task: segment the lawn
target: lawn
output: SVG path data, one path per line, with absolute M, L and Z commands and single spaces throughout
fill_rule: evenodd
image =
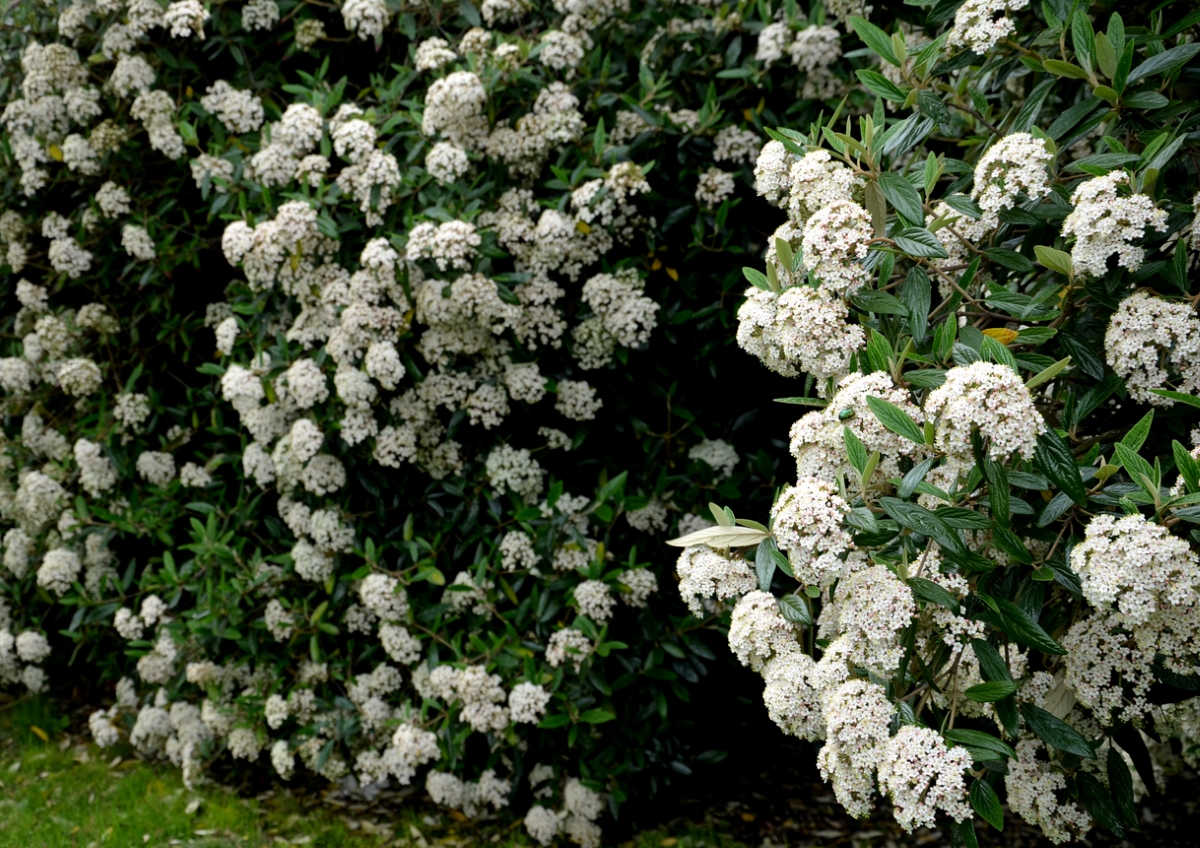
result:
M 190 791 L 183 785 L 177 770 L 168 765 L 137 760 L 127 747 L 105 752 L 77 733 L 44 700 L 27 698 L 0 705 L 0 842 L 6 848 L 124 848 L 184 845 L 200 848 L 279 848 L 310 845 L 322 848 L 352 848 L 496 845 L 505 848 L 533 848 L 521 828 L 463 822 L 460 814 L 427 806 L 414 798 L 400 807 L 386 801 L 369 806 L 332 795 L 319 798 L 296 794 L 281 786 L 250 798 L 214 783 Z M 745 848 L 717 832 L 720 826 L 686 826 L 673 829 L 648 831 L 625 843 L 625 848 Z

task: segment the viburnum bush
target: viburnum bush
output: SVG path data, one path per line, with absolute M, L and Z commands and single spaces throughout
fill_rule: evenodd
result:
M 686 749 L 679 716 L 714 657 L 703 639 L 718 617 L 692 617 L 672 590 L 662 538 L 710 524 L 696 514 L 713 498 L 753 500 L 772 491 L 777 458 L 749 436 L 749 419 L 710 390 L 725 375 L 743 255 L 762 252 L 752 168 L 765 124 L 806 123 L 848 96 L 860 106 L 868 97 L 841 58 L 845 28 L 790 4 L 630 3 L 625 0 L 386 2 L 90 0 L 83 2 L 1 2 L 0 272 L 4 272 L 0 682 L 22 690 L 81 693 L 106 700 L 89 721 L 96 740 L 171 759 L 194 781 L 208 768 L 255 763 L 281 777 L 425 785 L 433 799 L 475 817 L 504 808 L 547 845 L 559 835 L 594 846 L 604 809 L 616 812 L 633 787 L 652 789 L 720 753 Z
M 797 431 L 803 481 L 778 502 L 776 528 L 803 584 L 831 592 L 804 647 L 844 666 L 843 714 L 827 719 L 812 696 L 791 721 L 805 736 L 823 721 L 845 751 L 938 744 L 936 714 L 963 732 L 971 660 L 938 656 L 1026 615 L 1063 649 L 1072 582 L 1069 549 L 1089 513 L 1106 506 L 1150 511 L 1132 469 L 1161 474 L 1112 448 L 1138 418 L 1121 401 L 1161 407 L 1125 449 L 1189 439 L 1181 402 L 1154 391 L 1188 392 L 1194 315 L 1187 294 L 1191 116 L 1186 107 L 1195 23 L 1183 5 L 1123 11 L 1131 26 L 1058 3 L 999 17 L 1001 5 L 940 3 L 868 11 L 860 4 L 482 0 L 345 0 L 3 2 L 0 233 L 5 279 L 0 681 L 39 692 L 86 681 L 111 700 L 90 719 L 96 740 L 171 759 L 194 781 L 208 768 L 257 763 L 282 778 L 413 784 L 466 815 L 514 814 L 537 840 L 598 845 L 603 812 L 719 753 L 687 750 L 679 717 L 715 658 L 703 636 L 727 619 L 702 596 L 748 598 L 729 624 L 741 661 L 766 672 L 774 699 L 811 691 L 804 661 L 773 663 L 775 649 L 801 631 L 774 611 L 770 582 L 713 550 L 691 550 L 679 600 L 659 541 L 705 528 L 704 505 L 715 500 L 766 510 L 779 459 L 753 430 L 744 399 L 767 384 L 728 359 L 737 341 L 787 377 L 804 374 L 829 406 Z M 1105 708 L 1120 712 L 1111 737 L 1146 772 L 1134 735 L 1196 725 L 1185 708 L 1140 719 L 1146 700 L 1191 685 L 1182 630 L 1157 621 L 1188 607 L 1183 547 L 1154 572 L 1158 595 L 1095 580 L 1112 611 L 1074 632 L 1093 646 L 1138 645 L 1122 666 L 1095 647 L 1081 681 L 1038 651 L 994 645 L 1014 680 L 1045 671 L 1004 705 L 1041 687 L 1087 706 L 1095 728 L 1063 713 L 1094 749 Z M 1027 808 L 1058 816 L 1073 791 L 1102 823 L 1105 771 L 1049 770 L 1071 748 L 1006 737 L 1050 792 L 1030 795 Z M 878 782 L 896 798 L 955 807 L 955 763 L 987 746 L 946 754 L 944 794 L 923 793 L 897 758 L 864 770 L 827 755 L 861 810 Z M 1137 542 L 1096 524 L 1094 544 L 1143 552 L 1163 524 L 1186 519 L 1192 467 L 1168 453 L 1183 474 Z M 968 623 L 905 624 L 922 578 L 947 592 Z M 993 529 L 989 480 L 1037 486 Z M 742 263 L 765 252 L 769 267 L 734 318 Z M 930 724 L 894 735 L 865 719 L 907 713 Z M 722 510 L 715 548 L 744 542 Z M 787 208 L 788 224 L 770 239 L 769 202 Z M 1104 669 L 1137 691 L 1095 690 Z M 1092 477 L 1064 474 L 1077 452 Z M 864 447 L 844 456 L 846 425 Z M 972 653 L 988 686 L 997 668 Z
M 757 192 L 787 213 L 738 311 L 737 343 L 775 373 L 804 379 L 804 391 L 786 401 L 810 407 L 789 432 L 797 473 L 760 524 L 713 505 L 718 525 L 678 538 L 680 591 L 698 616 L 732 605 L 729 646 L 740 662 L 763 675 L 766 711 L 783 732 L 822 743 L 817 763 L 845 808 L 862 816 L 886 796 L 905 829 L 950 822 L 956 844 L 976 845 L 975 816 L 1002 830 L 1002 803 L 1060 844 L 1101 825 L 1119 836 L 1136 825 L 1134 798 L 1154 788 L 1179 752 L 1194 766 L 1200 745 L 1200 428 L 1200 295 L 1191 273 L 1200 244 L 1196 160 L 1200 114 L 1194 109 L 1200 15 L 1188 2 L 1109 8 L 1055 0 L 1036 4 L 968 0 L 900 6 L 894 19 L 850 17 L 865 64 L 854 71 L 875 102 L 772 132 L 756 163 Z

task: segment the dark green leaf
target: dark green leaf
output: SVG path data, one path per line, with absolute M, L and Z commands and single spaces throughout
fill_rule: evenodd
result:
M 971 785 L 969 795 L 972 807 L 982 818 L 998 830 L 1003 830 L 1003 810 L 994 789 L 985 781 L 976 779 Z
M 964 691 L 965 697 L 976 702 L 991 703 L 1014 693 L 1017 689 L 1016 684 L 1010 681 L 996 680 L 974 685 Z
M 999 626 L 1011 639 L 1049 654 L 1066 655 L 1067 651 L 1047 634 L 1045 630 L 1022 609 L 1010 601 L 999 598 L 993 598 L 999 609 Z
M 1131 479 L 1145 490 L 1148 496 L 1152 499 L 1158 495 L 1160 481 L 1153 467 L 1134 450 L 1121 443 L 1114 444 L 1115 459 L 1124 466 Z
M 1006 248 L 992 248 L 984 251 L 985 255 L 992 261 L 1008 269 L 1021 273 L 1031 273 L 1035 270 L 1035 266 L 1029 259 L 1013 250 Z
M 982 530 L 988 530 L 992 528 L 990 520 L 979 512 L 961 507 L 939 506 L 934 513 L 936 517 L 952 528 L 959 529 Z
M 914 341 L 919 345 L 923 343 L 927 335 L 932 287 L 928 276 L 922 267 L 913 266 L 909 271 L 901 288 L 901 299 L 907 310 Z
M 1107 111 L 1108 107 L 1100 98 L 1091 97 L 1067 109 L 1058 116 L 1048 129 L 1046 134 L 1056 141 L 1060 139 L 1092 113 L 1102 109 Z
M 877 71 L 866 69 L 860 69 L 855 72 L 859 79 L 868 90 L 880 97 L 896 102 L 902 103 L 906 98 L 906 93 L 899 88 L 882 74 Z
M 1151 75 L 1159 74 L 1168 75 L 1190 61 L 1200 50 L 1200 43 L 1190 43 L 1177 46 L 1151 57 L 1136 67 L 1129 74 L 1125 84 L 1132 84 Z
M 946 607 L 956 614 L 960 612 L 960 604 L 953 594 L 935 582 L 922 578 L 909 578 L 908 585 L 913 594 L 917 599 Z
M 1003 465 L 984 455 L 981 465 L 985 478 L 988 482 L 989 510 L 993 518 L 1001 528 L 1007 528 L 1010 522 L 1010 492 L 1008 480 Z
M 1149 434 L 1154 417 L 1155 412 L 1152 408 L 1147 413 L 1121 440 L 1121 444 L 1136 452 L 1139 451 L 1144 444 Z
M 1177 441 L 1172 441 L 1172 450 L 1176 465 L 1186 484 L 1189 492 L 1194 492 L 1200 489 L 1200 465 L 1183 445 Z
M 962 728 L 955 728 L 943 732 L 944 738 L 955 743 L 981 749 L 995 753 L 1002 758 L 1017 759 L 1016 753 L 1011 746 L 988 733 Z
M 1154 760 L 1147 747 L 1141 732 L 1138 728 L 1127 722 L 1114 728 L 1112 738 L 1130 757 L 1150 796 L 1157 797 L 1159 793 L 1157 782 L 1154 771 Z
M 981 639 L 971 639 L 971 646 L 979 662 L 982 676 L 985 681 L 1011 682 L 1012 678 L 1007 665 L 997 649 L 989 643 Z
M 882 314 L 907 315 L 909 311 L 902 301 L 890 293 L 874 290 L 863 290 L 851 297 L 851 303 L 862 312 Z
M 1030 93 L 1014 121 L 1011 132 L 1027 132 L 1035 123 L 1041 108 L 1056 81 L 1054 78 L 1047 78 L 1037 85 Z
M 779 599 L 778 603 L 781 614 L 787 621 L 807 626 L 811 626 L 813 622 L 809 609 L 805 601 L 798 596 L 789 594 Z
M 920 426 L 906 413 L 898 407 L 885 399 L 872 396 L 868 396 L 867 401 L 869 408 L 883 426 L 890 431 L 921 445 L 925 444 L 924 432 Z
M 879 183 L 888 201 L 896 210 L 910 227 L 921 228 L 924 222 L 925 217 L 919 193 L 908 180 L 895 171 L 884 171 L 879 178 Z
M 893 65 L 899 67 L 900 63 L 893 52 L 891 40 L 880 28 L 861 17 L 851 16 L 848 22 L 860 39 L 875 53 Z
M 934 539 L 942 547 L 947 555 L 965 552 L 965 547 L 960 537 L 932 512 L 916 504 L 905 502 L 895 498 L 884 497 L 879 500 L 882 507 L 903 526 L 923 536 Z
M 850 529 L 859 533 L 866 533 L 875 534 L 880 532 L 880 526 L 878 521 L 870 510 L 864 507 L 858 507 L 850 510 L 846 515 L 845 522 Z
M 899 497 L 906 500 L 916 491 L 917 487 L 924 479 L 939 457 L 932 456 L 915 465 L 903 478 L 898 490 Z
M 772 580 L 777 566 L 775 560 L 771 555 L 773 551 L 777 551 L 774 539 L 768 538 L 760 542 L 756 551 L 755 560 L 755 568 L 760 591 L 769 592 Z
M 1109 785 L 1116 808 L 1125 825 L 1136 828 L 1138 822 L 1134 802 L 1132 774 L 1122 755 L 1115 745 L 1110 745 L 1107 754 L 1107 772 Z
M 1022 539 L 1014 532 L 1006 527 L 995 527 L 992 531 L 992 540 L 995 545 L 1015 560 L 1023 564 L 1032 564 L 1033 557 Z
M 979 843 L 975 830 L 973 818 L 969 816 L 955 825 L 953 845 L 961 844 L 965 848 L 979 848 Z
M 885 371 L 890 370 L 890 361 L 893 353 L 892 348 L 887 338 L 872 328 L 868 332 L 866 356 L 872 371 Z
M 1081 802 L 1084 807 L 1101 826 L 1111 831 L 1119 838 L 1124 836 L 1124 828 L 1120 819 L 1120 812 L 1113 800 L 1111 792 L 1094 775 L 1079 770 L 1076 774 L 1076 784 Z
M 1151 393 L 1195 407 L 1200 407 L 1200 398 L 1183 393 L 1169 390 L 1152 389 Z
M 615 720 L 616 716 L 611 712 L 601 709 L 592 709 L 584 712 L 580 715 L 580 721 L 584 723 L 593 724 L 598 724 L 610 721 Z
M 1049 429 L 1038 437 L 1035 452 L 1035 461 L 1040 470 L 1065 494 L 1079 506 L 1086 506 L 1087 496 L 1075 459 L 1065 442 L 1054 430 Z
M 881 153 L 886 156 L 899 156 L 906 152 L 919 143 L 933 130 L 935 123 L 932 119 L 914 113 L 907 118 L 891 127 L 881 136 L 876 138 L 876 144 L 879 148 Z
M 910 227 L 897 234 L 894 239 L 898 248 L 913 257 L 926 258 L 948 258 L 948 254 L 945 249 L 935 235 L 926 229 L 919 227 Z
M 864 473 L 868 458 L 868 454 L 861 440 L 849 427 L 843 427 L 843 434 L 847 455 L 852 465 L 860 475 Z
M 1150 91 L 1139 91 L 1121 99 L 1121 105 L 1129 108 L 1150 110 L 1162 108 L 1170 102 L 1168 98 L 1158 92 Z M 1132 157 L 1135 161 L 1141 157 L 1135 155 Z
M 1030 703 L 1022 703 L 1020 707 L 1020 711 L 1031 731 L 1046 743 L 1060 750 L 1088 759 L 1095 758 L 1095 752 L 1091 744 L 1076 730 L 1052 714 Z

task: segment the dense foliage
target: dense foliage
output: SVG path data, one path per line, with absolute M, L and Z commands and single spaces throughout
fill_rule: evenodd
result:
M 1125 11 L 975 0 L 866 8 L 859 4 L 487 0 L 483 2 L 95 0 L 5 6 L 0 236 L 5 264 L 3 569 L 0 584 L 0 681 L 36 690 L 92 679 L 115 685 L 115 704 L 91 717 L 96 740 L 171 758 L 191 781 L 221 758 L 268 763 L 283 780 L 300 768 L 327 778 L 422 783 L 434 800 L 472 815 L 506 807 L 540 840 L 599 844 L 599 817 L 639 789 L 690 771 L 678 718 L 714 657 L 703 635 L 728 617 L 700 595 L 742 596 L 729 631 L 738 659 L 765 673 L 771 715 L 793 734 L 826 740 L 821 762 L 852 810 L 882 788 L 909 826 L 931 819 L 935 808 L 964 819 L 967 767 L 976 809 L 992 822 L 1007 771 L 1010 804 L 1059 838 L 1096 821 L 1120 829 L 1131 771 L 1150 777 L 1137 730 L 1191 732 L 1193 712 L 1153 710 L 1164 681 L 1187 690 L 1196 660 L 1179 638 L 1194 614 L 1196 559 L 1183 535 L 1196 485 L 1185 395 L 1200 390 L 1193 352 L 1200 334 L 1189 285 L 1196 18 L 1181 4 Z M 735 358 L 734 338 L 817 406 L 792 432 L 800 479 L 777 500 L 770 531 L 706 509 L 711 500 L 766 512 L 779 458 L 746 409 L 771 398 L 764 375 Z M 1155 562 L 1152 590 L 1086 572 L 1114 549 Z M 679 568 L 687 609 L 673 590 L 662 539 L 700 531 L 712 547 L 690 549 Z M 739 308 L 741 265 L 766 251 L 767 265 Z M 937 762 L 937 792 L 925 792 L 903 760 Z M 781 569 L 807 588 L 775 601 Z M 755 543 L 754 567 L 717 551 Z M 767 202 L 786 208 L 788 220 L 771 238 Z M 1086 755 L 1113 738 L 1103 769 Z M 1183 476 L 1174 490 L 1159 485 L 1173 464 Z M 838 738 L 847 721 L 868 736 Z
M 171 758 L 191 780 L 222 757 L 269 763 L 285 779 L 299 766 L 327 777 L 425 782 L 436 800 L 473 813 L 492 805 L 532 810 L 531 833 L 595 842 L 603 792 L 615 813 L 630 787 L 652 788 L 719 754 L 682 747 L 680 713 L 714 656 L 702 639 L 715 619 L 695 620 L 660 582 L 671 578 L 662 536 L 706 524 L 694 514 L 714 497 L 768 500 L 776 461 L 751 437 L 747 417 L 708 391 L 707 381 L 728 371 L 740 254 L 762 249 L 752 214 L 734 231 L 730 212 L 749 201 L 761 123 L 814 118 L 822 104 L 800 99 L 810 74 L 775 71 L 754 57 L 753 12 L 677 4 L 583 3 L 165 3 L 134 1 L 4 5 L 3 178 L 5 492 L 0 667 L 4 683 L 36 690 L 97 682 L 114 705 L 92 717 L 96 738 Z M 822 91 L 839 96 L 850 80 L 844 74 Z
M 1190 273 L 1200 241 L 1196 162 L 1200 125 L 1193 92 L 1200 75 L 1199 14 L 1187 3 L 1113 11 L 1079 4 L 970 1 L 900 11 L 901 21 L 849 19 L 879 64 L 855 73 L 877 99 L 867 113 L 772 131 L 756 165 L 757 191 L 787 213 L 739 311 L 739 345 L 783 376 L 806 375 L 805 391 L 790 402 L 812 407 L 789 431 L 797 481 L 780 492 L 765 525 L 713 505 L 719 525 L 678 538 L 680 592 L 698 615 L 735 599 L 728 641 L 739 661 L 762 674 L 767 712 L 785 733 L 822 743 L 817 763 L 846 809 L 864 815 L 884 795 L 908 830 L 950 820 L 956 844 L 976 845 L 975 816 L 1002 829 L 1002 802 L 1059 844 L 1101 825 L 1119 836 L 1138 825 L 1133 805 L 1180 757 L 1195 765 L 1200 746 L 1200 529 L 1200 365 L 1200 295 Z

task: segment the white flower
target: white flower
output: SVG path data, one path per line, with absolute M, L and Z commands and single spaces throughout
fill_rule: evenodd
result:
M 47 552 L 44 556 L 42 562 L 37 571 L 37 581 L 38 585 L 60 597 L 64 595 L 78 578 L 82 568 L 82 563 L 78 555 L 71 551 L 64 549 L 56 549 Z
M 1143 194 L 1119 195 L 1120 187 L 1129 185 L 1129 176 L 1123 171 L 1117 170 L 1106 175 L 1090 179 L 1078 185 L 1070 199 L 1074 208 L 1063 222 L 1062 236 L 1076 238 L 1071 253 L 1075 273 L 1101 276 L 1107 272 L 1108 258 L 1116 253 L 1118 265 L 1132 271 L 1138 270 L 1144 261 L 1145 250 L 1131 242 L 1143 237 L 1148 226 L 1165 232 L 1167 228 L 1167 212 L 1154 207 L 1153 199 Z
M 850 680 L 840 685 L 824 697 L 823 712 L 827 730 L 827 741 L 818 754 L 817 763 L 823 777 L 832 783 L 838 801 L 853 815 L 862 817 L 871 811 L 874 791 L 874 774 L 879 762 L 882 748 L 889 738 L 889 726 L 894 710 L 883 688 L 865 680 Z
M 366 40 L 382 36 L 383 31 L 390 21 L 392 13 L 384 0 L 345 0 L 341 8 L 342 15 L 347 30 L 356 31 L 360 39 Z
M 737 339 L 740 347 L 758 358 L 770 369 L 785 376 L 794 376 L 805 371 L 818 379 L 818 390 L 823 391 L 825 382 L 830 379 L 840 379 L 848 369 L 850 356 L 865 345 L 865 336 L 861 327 L 848 323 L 849 311 L 843 302 L 820 289 L 801 285 L 790 287 L 780 295 L 754 287 L 746 290 L 747 299 L 739 309 Z
M 38 664 L 43 662 L 51 653 L 51 647 L 43 634 L 32 631 L 24 631 L 15 638 L 15 647 L 17 655 L 23 662 Z
M 520 723 L 536 724 L 541 720 L 551 696 L 542 686 L 526 681 L 518 684 L 513 688 L 508 697 L 508 706 L 513 721 Z
M 169 29 L 173 37 L 185 38 L 194 34 L 198 39 L 204 39 L 205 35 L 203 29 L 204 24 L 209 20 L 210 14 L 199 0 L 178 0 L 169 5 L 163 16 L 163 26 Z
M 799 649 L 782 651 L 765 664 L 762 670 L 765 683 L 763 698 L 769 716 L 784 733 L 812 741 L 822 738 L 825 732 L 824 721 L 821 709 L 821 693 L 810 683 L 809 676 L 815 665 L 810 657 Z
M 1015 452 L 1027 459 L 1032 457 L 1038 436 L 1045 432 L 1046 426 L 1020 376 L 1008 366 L 979 360 L 971 364 L 948 369 L 945 384 L 930 393 L 925 406 L 926 417 L 936 423 L 935 446 L 951 456 L 966 458 L 972 457 L 971 432 L 977 428 L 982 438 L 989 439 L 988 454 L 994 459 L 1001 459 Z
M 760 143 L 760 137 L 755 131 L 742 129 L 731 125 L 725 127 L 718 131 L 713 140 L 714 148 L 713 159 L 719 162 L 724 161 L 749 164 L 756 159 Z
M 416 48 L 414 68 L 419 71 L 435 70 L 450 62 L 454 61 L 457 57 L 456 53 L 449 47 L 449 43 L 444 39 L 435 37 L 424 40 Z
M 250 133 L 259 130 L 264 120 L 264 112 L 261 99 L 250 91 L 242 91 L 234 88 L 224 80 L 219 80 L 208 87 L 206 95 L 200 99 L 201 106 L 207 111 L 214 114 L 230 133 Z
M 792 161 L 786 176 L 786 188 L 781 189 L 787 201 L 789 219 L 795 227 L 802 230 L 811 217 L 819 211 L 840 202 L 853 202 L 864 181 L 844 164 L 835 160 L 826 149 L 810 150 L 802 159 Z
M 435 180 L 443 185 L 455 182 L 469 171 L 470 165 L 467 152 L 461 148 L 448 141 L 438 141 L 429 151 L 426 155 L 425 164 L 426 169 Z
M 582 664 L 595 648 L 589 638 L 579 631 L 571 628 L 565 628 L 552 634 L 546 649 L 546 660 L 553 667 L 557 667 L 569 661 L 573 663 L 577 673 Z
M 868 281 L 872 274 L 860 263 L 868 254 L 867 241 L 874 237 L 874 229 L 867 211 L 854 202 L 843 200 L 823 207 L 812 215 L 804 225 L 802 247 L 805 265 L 820 283 L 822 289 L 843 298 L 854 293 Z
M 767 592 L 753 590 L 740 599 L 734 609 L 731 620 L 728 639 L 730 647 L 741 663 L 748 666 L 754 671 L 761 672 L 768 661 L 774 657 L 796 649 L 798 645 L 795 628 L 781 615 L 777 599 Z
M 491 483 L 499 492 L 510 491 L 531 501 L 541 492 L 544 484 L 544 471 L 528 450 L 515 448 L 505 444 L 501 444 L 492 450 L 485 463 L 486 474 Z
M 706 614 L 702 599 L 715 598 L 725 600 L 747 594 L 757 588 L 757 579 L 744 560 L 728 558 L 704 545 L 687 547 L 679 556 L 676 567 L 677 573 L 680 579 L 679 588 L 680 595 L 696 617 L 701 618 Z
M 487 134 L 487 121 L 483 111 L 483 105 L 488 98 L 480 77 L 468 71 L 457 71 L 432 83 L 426 93 L 425 106 L 422 122 L 422 131 L 426 136 L 440 133 L 457 146 L 466 149 L 474 147 Z
M 1048 760 L 1039 760 L 1037 754 L 1046 750 L 1041 740 L 1030 738 L 1015 743 L 1017 759 L 1007 761 L 1008 772 L 1004 779 L 1009 807 L 1027 822 L 1041 827 L 1047 838 L 1056 845 L 1067 842 L 1091 829 L 1093 823 L 1090 815 L 1068 797 L 1066 777 Z
M 1146 624 L 1159 612 L 1170 607 L 1194 607 L 1199 603 L 1196 592 L 1200 590 L 1200 560 L 1184 539 L 1174 537 L 1165 527 L 1150 522 L 1138 513 L 1120 518 L 1105 514 L 1094 517 L 1086 526 L 1084 542 L 1071 549 L 1070 568 L 1078 575 L 1084 597 L 1097 609 L 1120 611 L 1123 622 L 1134 627 Z
M 774 205 L 781 206 L 787 202 L 791 181 L 789 175 L 794 159 L 781 142 L 771 140 L 763 146 L 757 158 L 755 167 L 756 191 Z
M 176 469 L 174 458 L 168 453 L 153 451 L 144 451 L 137 457 L 136 466 L 139 475 L 153 486 L 165 486 L 175 477 Z
M 598 580 L 586 580 L 575 587 L 574 594 L 580 613 L 597 622 L 603 622 L 611 617 L 615 601 L 607 584 Z
M 787 552 L 797 579 L 803 584 L 826 588 L 834 581 L 849 574 L 849 565 L 844 556 L 854 548 L 849 534 L 841 525 L 850 507 L 838 493 L 835 485 L 820 479 L 807 477 L 782 492 L 771 511 L 772 528 L 780 550 Z
M 544 846 L 551 846 L 561 827 L 560 817 L 552 810 L 542 805 L 533 805 L 526 815 L 523 822 L 526 830 L 533 839 Z M 485 0 L 485 9 L 488 8 L 486 4 L 494 0 Z
M 999 211 L 1013 208 L 1022 193 L 1032 200 L 1039 200 L 1050 193 L 1047 168 L 1054 158 L 1043 140 L 1023 132 L 1006 135 L 990 148 L 980 159 L 975 168 L 973 196 L 984 213 L 990 227 L 997 226 Z
M 844 429 L 848 427 L 862 442 L 868 455 L 877 450 L 881 456 L 878 474 L 884 479 L 901 476 L 899 460 L 905 456 L 919 461 L 925 455 L 922 447 L 886 429 L 867 405 L 867 396 L 879 397 L 899 407 L 919 424 L 924 420 L 921 411 L 910 401 L 907 391 L 895 385 L 890 375 L 883 371 L 870 374 L 852 373 L 840 381 L 837 391 L 824 409 L 804 414 L 790 429 L 790 450 L 797 462 L 797 478 L 812 477 L 834 481 L 840 473 L 847 476 L 850 489 L 857 489 L 857 484 L 846 457 Z
M 968 802 L 965 775 L 973 760 L 971 753 L 964 747 L 948 748 L 939 733 L 928 728 L 905 725 L 884 745 L 878 768 L 878 777 L 881 791 L 891 796 L 896 810 L 896 819 L 906 831 L 911 832 L 918 826 L 934 827 L 939 813 L 944 813 L 954 821 L 961 821 L 972 816 L 972 808 Z
M 1152 393 L 1156 389 L 1173 388 L 1181 392 L 1193 394 L 1200 390 L 1200 320 L 1194 307 L 1186 303 L 1175 303 L 1152 296 L 1146 291 L 1138 291 L 1122 301 L 1111 319 L 1105 337 L 1105 350 L 1108 363 L 1117 375 L 1123 378 L 1133 401 L 1159 406 L 1173 406 L 1173 400 Z M 1179 375 L 1173 385 L 1167 386 L 1173 375 Z
M 1003 13 L 1010 11 L 1017 11 L 1028 6 L 1030 0 L 968 0 L 956 10 L 953 26 L 949 33 L 948 44 L 953 47 L 961 47 L 982 55 L 992 49 L 997 43 L 1015 33 L 1015 26 Z
M 579 38 L 565 32 L 551 29 L 544 32 L 541 37 L 538 52 L 539 61 L 546 67 L 554 70 L 565 71 L 564 76 L 568 78 L 572 77 L 585 55 L 584 45 Z
M 713 209 L 720 205 L 722 201 L 734 194 L 736 184 L 733 174 L 714 167 L 701 173 L 695 193 L 695 197 L 698 205 L 706 209 Z
M 911 591 L 905 583 L 883 565 L 871 565 L 855 571 L 838 585 L 836 604 L 825 607 L 821 616 L 836 615 L 837 630 L 846 641 L 848 659 L 882 676 L 890 676 L 903 661 L 904 650 L 898 637 L 917 615 L 917 608 Z
M 122 245 L 128 255 L 140 261 L 152 261 L 156 256 L 155 245 L 145 228 L 131 224 L 125 224 L 122 231 Z
M 271 29 L 280 20 L 280 10 L 275 0 L 247 0 L 241 11 L 241 16 L 243 28 L 249 31 Z

